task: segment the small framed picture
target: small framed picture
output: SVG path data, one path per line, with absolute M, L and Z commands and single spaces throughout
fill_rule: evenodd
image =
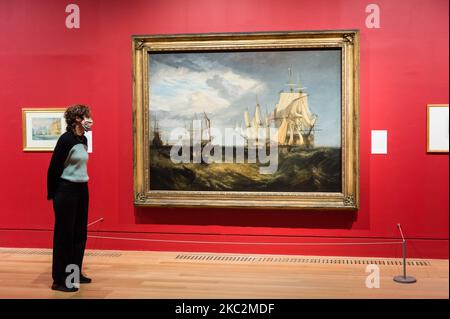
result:
M 449 104 L 427 104 L 427 152 L 434 153 L 449 153 Z
M 65 108 L 22 108 L 23 134 L 23 151 L 53 151 L 58 139 L 65 131 L 66 126 L 64 116 Z

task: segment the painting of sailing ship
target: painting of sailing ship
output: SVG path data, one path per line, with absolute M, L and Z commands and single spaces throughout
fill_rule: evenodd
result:
M 57 140 L 62 133 L 61 122 L 61 118 L 53 118 L 50 117 L 46 118 L 32 118 L 32 140 Z
M 23 136 L 23 151 L 53 151 L 60 135 L 64 133 L 65 127 L 65 121 L 64 116 L 65 108 L 22 108 Z
M 250 52 L 152 53 L 149 57 L 149 89 L 150 121 L 149 170 L 150 190 L 277 192 L 342 192 L 341 145 L 341 51 L 337 49 L 317 49 L 312 50 L 260 51 Z M 269 174 L 261 172 L 261 168 L 267 166 L 267 162 L 248 160 L 252 152 L 259 154 L 276 153 L 276 169 Z M 173 161 L 174 155 L 185 158 L 181 161 Z M 174 153 L 175 145 L 187 145 L 185 149 L 179 146 Z M 232 154 L 234 160 L 227 159 L 225 154 Z M 243 155 L 244 161 L 238 161 L 238 154 Z M 225 133 L 233 131 L 232 139 Z M 174 131 L 185 133 L 176 135 Z M 203 151 L 209 146 L 208 152 Z

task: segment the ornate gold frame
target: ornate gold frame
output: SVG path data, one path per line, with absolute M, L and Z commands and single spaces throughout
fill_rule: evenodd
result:
M 133 142 L 134 204 L 138 206 L 189 206 L 267 208 L 283 209 L 287 208 L 328 209 L 347 209 L 354 210 L 359 208 L 359 31 L 354 30 L 338 31 L 305 31 L 283 32 L 202 34 L 170 35 L 145 35 L 132 37 L 133 72 Z M 149 126 L 148 63 L 148 52 L 205 51 L 284 49 L 302 48 L 310 49 L 323 48 L 340 48 L 342 53 L 342 103 L 341 107 L 342 121 L 342 192 L 337 193 L 279 192 L 241 192 L 157 191 L 149 189 L 149 148 L 144 146 L 149 144 Z

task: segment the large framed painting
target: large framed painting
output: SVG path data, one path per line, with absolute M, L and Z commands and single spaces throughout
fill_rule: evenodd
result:
M 359 205 L 359 34 L 357 30 L 339 31 L 239 33 L 132 36 L 133 68 L 134 202 L 136 206 L 200 206 L 256 208 L 357 209 Z
M 65 131 L 65 121 L 64 116 L 65 108 L 22 108 L 22 123 L 23 151 L 49 151 L 49 152 L 53 151 L 58 139 Z

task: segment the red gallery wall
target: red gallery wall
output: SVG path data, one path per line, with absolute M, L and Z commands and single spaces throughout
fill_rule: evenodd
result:
M 1 157 L 0 246 L 21 247 L 52 247 L 53 212 L 51 202 L 46 200 L 46 174 L 51 153 L 27 153 L 22 150 L 22 107 L 62 107 L 72 103 L 85 103 L 92 107 L 94 116 L 93 149 L 89 164 L 91 201 L 90 222 L 104 216 L 104 222 L 92 225 L 90 235 L 112 238 L 89 238 L 88 247 L 96 249 L 115 249 L 294 254 L 380 256 L 400 257 L 400 245 L 293 245 L 297 243 L 387 242 L 399 241 L 396 224 L 401 223 L 408 239 L 408 255 L 412 257 L 448 258 L 449 186 L 448 154 L 426 154 L 426 103 L 448 103 L 449 11 L 447 0 L 376 0 L 380 8 L 381 29 L 367 29 L 365 7 L 372 1 L 343 0 L 339 1 L 321 0 L 166 0 L 148 1 L 78 0 L 70 1 L 0 0 L 0 63 Z M 133 206 L 132 169 L 132 78 L 131 34 L 156 34 L 306 30 L 323 30 L 328 29 L 361 29 L 360 102 L 360 181 L 361 207 L 358 212 L 332 211 L 303 211 L 176 208 L 137 208 Z M 388 155 L 370 155 L 370 136 L 373 129 L 388 129 Z M 81 11 L 81 28 L 69 30 L 65 26 L 65 6 L 77 2 Z

